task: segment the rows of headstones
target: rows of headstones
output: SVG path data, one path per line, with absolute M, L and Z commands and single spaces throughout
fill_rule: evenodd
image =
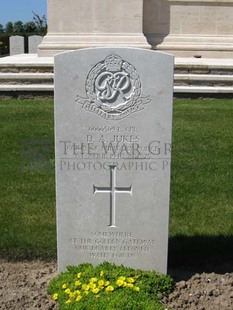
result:
M 14 55 L 23 54 L 25 53 L 25 46 L 24 37 L 22 36 L 13 36 L 11 37 L 10 38 L 10 55 Z M 42 36 L 35 35 L 28 37 L 28 53 L 37 53 L 37 49 L 39 44 L 41 43 L 43 38 Z

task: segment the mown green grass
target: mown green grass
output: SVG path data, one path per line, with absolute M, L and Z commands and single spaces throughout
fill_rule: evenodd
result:
M 53 101 L 37 101 L 5 100 L 0 102 L 0 130 L 1 134 L 0 171 L 0 195 L 1 199 L 0 208 L 0 252 L 2 257 L 21 259 L 30 258 L 48 258 L 55 257 L 56 253 L 55 206 L 54 164 L 53 129 Z
M 194 240 L 204 239 L 203 248 L 207 245 L 211 238 L 226 238 L 229 242 L 233 236 L 233 192 L 232 188 L 233 180 L 233 100 L 175 100 L 174 105 L 171 198 L 170 225 L 170 233 L 171 239 L 181 238 L 180 243 L 175 243 L 175 253 L 178 246 L 182 257 L 182 243 L 191 248 Z M 0 141 L 1 145 L 0 162 L 0 257 L 11 259 L 39 258 L 48 259 L 56 257 L 55 191 L 54 160 L 54 144 L 53 104 L 52 100 L 2 100 L 0 104 Z M 215 248 L 217 239 L 213 239 Z
M 173 139 L 172 175 L 171 192 L 171 205 L 170 236 L 182 235 L 187 236 L 228 236 L 233 234 L 233 190 L 232 190 L 233 178 L 233 100 L 196 100 L 190 101 L 180 100 L 175 102 L 174 108 Z

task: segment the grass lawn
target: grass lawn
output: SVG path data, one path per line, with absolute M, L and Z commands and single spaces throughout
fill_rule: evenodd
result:
M 54 152 L 53 141 L 54 137 L 53 128 L 53 101 L 35 101 L 5 100 L 0 102 L 0 130 L 1 134 L 0 171 L 0 249 L 1 257 L 22 259 L 39 257 L 48 259 L 56 256 L 55 200 L 54 166 Z
M 207 263 L 212 260 L 216 264 L 233 259 L 233 100 L 210 100 L 176 100 L 174 106 L 173 140 L 171 195 L 169 261 L 171 265 L 194 264 L 198 265 Z
M 171 236 L 175 236 L 179 234 L 187 236 L 204 235 L 210 236 L 229 235 L 233 233 L 233 141 L 233 100 L 185 101 L 176 101 L 174 107 L 173 140 L 172 177 L 171 206 L 171 219 L 170 224 L 171 232 Z
M 201 251 L 203 255 L 218 251 L 222 254 L 228 251 L 233 239 L 233 155 L 233 100 L 180 100 L 174 101 L 173 142 L 170 226 L 170 247 L 169 251 L 170 263 L 174 262 L 178 263 L 183 259 L 191 260 Z M 1 144 L 0 161 L 0 257 L 11 259 L 24 259 L 37 258 L 50 259 L 56 257 L 55 193 L 54 174 L 54 163 L 53 102 L 49 100 L 1 100 L 0 105 L 0 140 Z

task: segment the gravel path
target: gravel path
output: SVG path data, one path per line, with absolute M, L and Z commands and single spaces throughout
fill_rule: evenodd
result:
M 49 280 L 56 275 L 56 262 L 50 262 L 37 261 L 27 262 L 7 262 L 0 259 L 0 309 L 5 310 L 24 310 L 28 309 L 57 310 L 58 308 L 46 292 Z M 164 303 L 173 309 L 202 310 L 233 310 L 233 273 L 215 274 L 217 273 L 208 273 L 196 274 L 187 279 L 187 274 L 185 275 L 184 271 L 174 270 L 171 272 L 178 278 L 182 279 L 182 275 L 186 280 L 177 281 L 175 289 L 168 297 L 164 299 Z

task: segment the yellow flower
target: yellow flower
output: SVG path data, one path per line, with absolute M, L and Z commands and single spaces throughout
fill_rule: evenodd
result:
M 117 279 L 124 281 L 125 281 L 126 277 L 122 276 L 121 276 Z
M 66 294 L 70 294 L 71 292 L 69 288 L 68 287 L 65 291 Z
M 90 281 L 91 282 L 96 282 L 97 280 L 97 278 L 93 277 L 95 278 L 91 278 Z
M 132 283 L 136 282 L 135 281 L 132 277 L 128 277 L 130 278 L 127 278 L 127 282 Z
M 89 294 L 89 291 L 84 291 L 84 294 L 87 295 Z
M 75 286 L 80 286 L 82 284 L 81 281 L 77 280 L 79 281 L 75 281 Z
M 78 290 L 76 290 L 73 292 L 77 295 L 80 295 L 82 293 Z
M 62 287 L 62 289 L 66 289 L 67 288 L 67 284 L 63 284 Z
M 104 281 L 103 280 L 99 280 L 98 283 L 99 288 L 100 287 L 104 286 Z
M 100 277 L 102 277 L 104 275 L 104 271 L 101 271 L 100 273 Z
M 88 291 L 90 288 L 90 286 L 86 284 L 84 284 L 83 283 L 82 288 L 84 291 Z
M 91 282 L 89 285 L 90 289 L 95 289 L 96 288 L 96 284 L 95 284 Z
M 82 273 L 81 272 L 77 274 L 77 278 L 81 278 Z
M 52 295 L 52 298 L 55 302 L 58 298 L 58 294 L 56 293 Z
M 114 289 L 114 287 L 110 285 L 108 287 L 107 286 L 105 290 L 107 291 L 105 292 L 112 292 Z
M 138 287 L 134 287 L 133 289 L 138 292 L 140 291 L 140 288 Z
M 71 302 L 71 300 L 68 300 L 64 303 L 66 304 L 70 304 Z
M 69 298 L 72 299 L 75 297 L 75 294 L 71 292 L 69 295 Z
M 125 282 L 119 279 L 116 281 L 116 283 L 119 287 L 123 286 L 124 283 Z
M 126 286 L 130 288 L 133 288 L 134 285 L 132 283 L 128 283 Z
M 77 303 L 78 302 L 82 299 L 82 296 L 80 294 L 76 299 Z
M 100 290 L 98 289 L 100 288 L 94 288 L 92 291 L 93 294 L 98 294 Z
M 107 281 L 105 282 L 105 286 L 107 286 L 111 283 L 108 281 Z

